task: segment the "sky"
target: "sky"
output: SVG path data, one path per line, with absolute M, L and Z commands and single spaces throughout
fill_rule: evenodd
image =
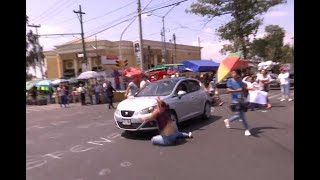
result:
M 82 11 L 86 13 L 83 16 L 85 37 L 92 35 L 90 38 L 95 39 L 94 34 L 107 28 L 110 28 L 96 35 L 97 40 L 104 40 L 119 41 L 121 34 L 131 21 L 127 21 L 117 26 L 112 26 L 137 15 L 137 0 L 39 0 L 26 0 L 26 11 L 29 18 L 29 24 L 42 25 L 38 30 L 40 35 L 49 34 L 56 34 L 77 33 L 81 32 L 79 20 L 73 10 L 79 10 L 79 5 L 82 5 Z M 174 32 L 176 36 L 176 43 L 179 44 L 193 45 L 198 46 L 198 38 L 200 38 L 200 45 L 202 47 L 202 59 L 211 59 L 218 62 L 224 59 L 226 55 L 221 55 L 219 52 L 223 44 L 227 44 L 227 41 L 220 40 L 215 31 L 231 18 L 227 16 L 223 16 L 215 19 L 205 25 L 206 18 L 192 14 L 188 14 L 185 12 L 195 0 L 188 0 L 173 8 L 165 18 L 166 38 L 167 43 L 172 37 Z M 278 25 L 286 30 L 286 36 L 283 43 L 292 44 L 294 35 L 294 0 L 287 0 L 286 4 L 276 6 L 272 8 L 266 13 L 262 15 L 263 19 L 263 23 L 260 27 L 256 37 L 259 38 L 264 36 L 264 27 L 268 25 Z M 143 39 L 162 41 L 161 40 L 160 32 L 162 27 L 162 19 L 155 15 L 162 16 L 172 8 L 168 7 L 153 12 L 148 15 L 142 15 Z M 56 46 L 74 40 L 81 39 L 80 35 L 74 35 L 72 36 L 50 36 L 40 38 L 40 43 L 44 48 L 44 50 L 52 50 Z M 141 0 L 141 7 L 146 11 L 181 1 L 182 0 Z M 123 36 L 122 40 L 129 40 L 134 41 L 139 39 L 139 27 L 137 18 L 129 27 Z

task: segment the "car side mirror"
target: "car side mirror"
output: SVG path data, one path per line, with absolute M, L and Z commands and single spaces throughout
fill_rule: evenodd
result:
M 184 91 L 180 90 L 178 93 L 179 100 L 183 95 L 187 94 L 186 91 Z

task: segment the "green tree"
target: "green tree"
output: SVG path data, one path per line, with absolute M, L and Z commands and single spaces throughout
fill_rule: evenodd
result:
M 277 25 L 269 25 L 265 27 L 265 31 L 267 34 L 264 39 L 267 41 L 267 54 L 268 58 L 274 61 L 281 61 L 283 53 L 282 52 L 283 42 L 285 35 L 285 30 L 279 26 Z
M 284 63 L 293 63 L 294 61 L 294 48 L 288 44 L 286 45 L 285 45 L 281 48 L 282 50 L 282 55 L 281 62 Z
M 264 40 L 266 39 L 260 38 L 262 39 L 257 39 L 253 40 L 253 41 L 250 45 L 250 50 L 251 56 L 256 56 L 260 58 L 265 59 L 267 58 L 267 51 L 268 41 Z
M 239 47 L 238 45 L 234 46 L 238 52 L 240 49 L 243 53 L 244 58 L 247 58 L 248 53 L 249 41 L 249 35 L 257 33 L 258 27 L 262 24 L 262 19 L 258 17 L 260 15 L 268 11 L 272 7 L 276 5 L 281 4 L 287 2 L 284 0 L 197 0 L 197 2 L 192 3 L 190 9 L 187 9 L 186 12 L 191 13 L 202 16 L 207 18 L 207 23 L 214 19 L 216 17 L 227 15 L 232 16 L 231 20 L 224 25 L 218 28 L 217 33 L 221 39 L 230 41 L 233 45 L 237 41 L 241 42 Z
M 27 43 L 29 47 L 28 47 L 26 55 L 26 66 L 27 68 L 32 67 L 36 74 L 36 67 L 42 68 L 42 66 L 44 63 L 44 59 L 45 57 L 43 53 L 43 48 L 39 45 L 38 40 L 38 36 L 36 35 L 30 30 L 27 34 Z M 40 55 L 40 56 L 38 55 L 39 53 Z

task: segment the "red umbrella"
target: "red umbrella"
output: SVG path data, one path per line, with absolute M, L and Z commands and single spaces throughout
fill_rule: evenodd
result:
M 122 74 L 127 77 L 132 77 L 133 76 L 142 74 L 142 71 L 140 69 L 131 67 L 132 68 L 128 68 L 124 70 Z

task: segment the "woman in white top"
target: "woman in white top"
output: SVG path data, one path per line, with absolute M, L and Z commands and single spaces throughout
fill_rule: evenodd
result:
M 126 91 L 125 95 L 128 99 L 129 98 L 135 95 L 135 93 L 139 91 L 139 87 L 135 84 L 135 79 L 133 78 L 131 78 L 131 82 L 129 83 L 127 88 Z
M 261 73 L 257 75 L 257 81 L 259 84 L 262 91 L 264 91 L 268 93 L 269 89 L 269 85 L 272 79 L 270 75 L 268 74 L 267 73 L 265 69 L 263 69 L 259 72 Z M 268 96 L 267 98 L 267 108 L 271 108 L 272 107 L 270 103 Z
M 267 97 L 268 93 L 260 90 L 260 85 L 256 82 L 255 81 L 255 77 L 253 76 L 251 77 L 247 77 L 245 81 L 242 81 L 247 84 L 248 95 L 247 100 L 250 104 L 250 109 L 253 110 L 258 106 L 255 105 L 266 105 L 267 103 Z
M 287 72 L 285 68 L 281 67 L 280 70 L 280 74 L 279 74 L 277 79 L 280 81 L 281 90 L 282 94 L 282 99 L 279 101 L 284 101 L 286 100 L 291 101 L 293 100 L 289 97 L 290 95 L 290 84 L 289 73 Z

